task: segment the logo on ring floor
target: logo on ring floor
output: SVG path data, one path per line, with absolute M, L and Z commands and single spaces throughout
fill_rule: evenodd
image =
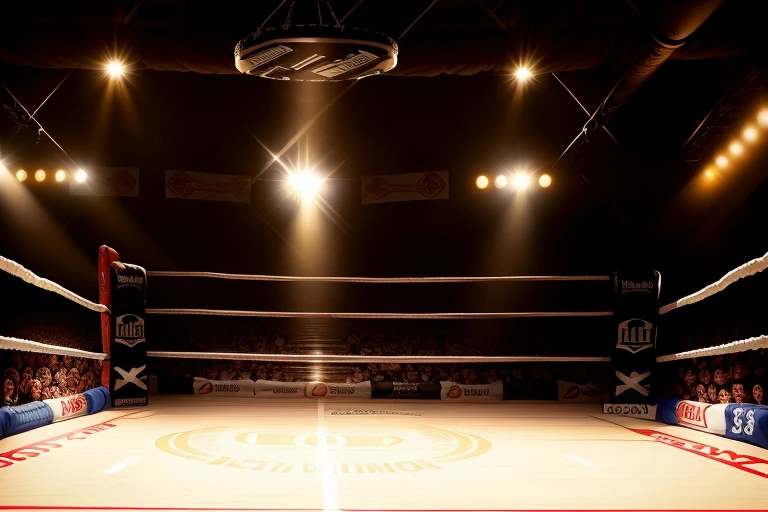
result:
M 328 471 L 340 474 L 399 473 L 441 469 L 444 465 L 483 455 L 491 449 L 491 443 L 485 439 L 474 435 L 429 427 L 367 428 L 339 428 L 321 435 L 317 432 L 284 432 L 254 431 L 248 427 L 216 427 L 169 434 L 156 440 L 156 447 L 169 454 L 207 465 L 272 473 L 309 474 Z M 318 454 L 323 454 L 324 463 L 318 463 Z

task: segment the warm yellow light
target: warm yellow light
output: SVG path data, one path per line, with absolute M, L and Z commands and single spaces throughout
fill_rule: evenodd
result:
M 495 180 L 495 184 L 497 188 L 503 188 L 507 185 L 508 181 L 507 177 L 504 175 L 498 175 Z
M 758 132 L 756 128 L 752 126 L 749 126 L 743 130 L 743 137 L 747 142 L 751 142 L 755 141 L 758 137 Z
M 111 61 L 107 66 L 107 71 L 111 77 L 116 78 L 120 77 L 124 73 L 125 69 L 122 63 L 118 61 Z
M 476 186 L 480 189 L 486 189 L 489 184 L 489 180 L 486 176 L 482 175 L 476 179 Z
M 515 72 L 515 76 L 519 81 L 524 82 L 531 78 L 532 74 L 528 68 L 523 66 L 524 67 L 519 67 Z
M 66 172 L 63 170 L 58 170 L 55 174 L 55 180 L 58 182 L 63 182 L 66 178 Z
M 36 181 L 39 182 L 43 182 L 46 178 L 46 174 L 44 170 L 40 169 L 36 171 L 34 176 Z
M 28 177 L 27 172 L 23 169 L 21 169 L 16 172 L 16 177 L 20 182 L 24 182 L 27 178 Z
M 542 188 L 546 188 L 550 186 L 552 182 L 552 178 L 547 174 L 544 174 L 540 176 L 539 180 L 539 184 Z
M 86 181 L 87 177 L 87 173 L 84 170 L 80 169 L 75 173 L 75 179 L 78 183 L 82 183 Z
M 763 127 L 768 127 L 768 108 L 763 108 L 759 113 L 757 117 L 758 123 Z
M 730 144 L 729 149 L 730 153 L 735 156 L 740 156 L 743 152 L 743 145 L 740 143 L 735 141 Z
M 724 156 L 720 154 L 715 160 L 716 165 L 721 168 L 723 168 L 727 167 L 728 163 L 728 159 Z
M 289 180 L 289 183 L 294 190 L 304 199 L 310 199 L 319 191 L 322 185 L 323 181 L 319 176 L 311 172 L 304 171 L 300 171 L 292 174 Z
M 530 182 L 530 176 L 526 174 L 521 172 L 517 172 L 513 179 L 513 184 L 516 190 L 523 190 L 527 189 Z

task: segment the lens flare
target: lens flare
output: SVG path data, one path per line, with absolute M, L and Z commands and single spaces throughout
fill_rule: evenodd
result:
M 86 181 L 87 177 L 87 173 L 82 169 L 79 169 L 75 174 L 75 179 L 78 183 L 82 183 Z
M 28 178 L 28 174 L 27 173 L 24 169 L 21 169 L 16 172 L 16 177 L 19 182 L 24 182 Z
M 497 188 L 503 188 L 507 185 L 508 181 L 507 177 L 504 175 L 498 175 L 495 180 L 495 184 Z
M 43 182 L 46 178 L 46 173 L 44 170 L 40 169 L 36 171 L 34 176 L 36 181 L 39 182 Z
M 486 176 L 482 175 L 476 179 L 476 186 L 480 189 L 486 189 L 489 184 L 489 180 Z
M 552 182 L 552 178 L 547 174 L 544 174 L 540 176 L 539 180 L 539 184 L 542 188 L 546 188 L 550 186 Z
M 58 170 L 55 174 L 55 180 L 60 183 L 61 182 L 65 181 L 66 177 L 66 172 L 63 170 Z

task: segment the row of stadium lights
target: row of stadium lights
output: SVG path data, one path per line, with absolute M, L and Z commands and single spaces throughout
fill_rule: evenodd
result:
M 728 152 L 734 159 L 742 156 L 745 148 L 745 144 L 750 144 L 756 142 L 759 137 L 759 130 L 754 124 L 750 124 L 743 128 L 740 139 L 733 140 L 728 147 Z M 768 108 L 763 108 L 756 116 L 757 126 L 768 130 Z M 728 157 L 724 154 L 718 154 L 714 160 L 714 166 L 719 169 L 723 170 L 727 168 L 731 163 Z M 712 179 L 717 175 L 715 170 L 711 166 L 704 172 L 707 178 Z
M 532 176 L 523 172 L 517 172 L 510 179 L 507 174 L 498 174 L 494 180 L 495 187 L 499 189 L 504 189 L 511 183 L 514 190 L 526 190 L 530 185 L 532 180 Z M 480 189 L 486 189 L 490 184 L 490 179 L 484 175 L 479 175 L 476 180 L 476 186 Z M 552 183 L 552 179 L 550 175 L 546 174 L 539 175 L 538 183 L 540 187 L 545 188 L 549 187 Z
M 56 182 L 61 183 L 66 181 L 70 175 L 67 171 L 60 169 L 54 173 L 54 178 Z M 41 169 L 37 169 L 33 175 L 35 180 L 40 183 L 44 182 L 47 178 L 47 174 L 45 170 Z M 87 178 L 87 174 L 84 170 L 80 169 L 74 173 L 74 180 L 79 183 L 85 182 Z M 19 182 L 24 182 L 30 177 L 25 169 L 19 169 L 15 175 Z

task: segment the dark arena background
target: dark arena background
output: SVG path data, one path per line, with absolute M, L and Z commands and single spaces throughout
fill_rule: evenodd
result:
M 768 510 L 768 305 L 768 182 L 765 6 L 759 0 L 411 0 L 267 0 L 245 3 L 174 0 L 7 2 L 0 5 L 0 356 L 4 398 L 0 408 L 0 510 L 293 510 L 297 511 Z

